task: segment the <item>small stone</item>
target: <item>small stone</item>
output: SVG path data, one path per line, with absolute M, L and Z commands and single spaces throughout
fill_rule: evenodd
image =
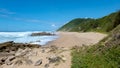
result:
M 32 60 L 29 60 L 29 59 L 24 62 L 27 62 L 25 63 L 29 65 L 33 64 Z
M 24 50 L 20 49 L 16 52 L 15 56 L 24 56 L 30 52 L 30 50 L 31 49 L 27 48 Z
M 43 67 L 48 68 L 49 66 L 49 64 L 45 64 L 45 66 Z
M 0 59 L 0 65 L 4 64 L 3 63 Z
M 14 63 L 17 65 L 22 65 L 24 63 L 20 60 L 18 60 Z
M 23 49 L 21 49 L 19 48 L 17 52 L 16 51 L 15 56 L 21 56 Z
M 7 59 L 7 57 L 4 57 L 0 59 L 0 60 L 3 64 Z
M 13 63 L 11 61 L 15 59 L 15 56 L 9 56 L 5 61 L 6 66 L 7 65 L 11 65 Z
M 58 62 L 61 60 L 61 57 L 57 56 L 50 56 L 49 59 L 48 57 L 49 63 L 53 63 Z
M 45 51 L 45 49 L 42 49 L 42 53 L 46 52 Z
M 6 60 L 5 63 L 7 65 L 11 65 L 13 63 L 9 60 Z
M 42 59 L 41 59 L 37 61 L 36 60 L 35 66 L 38 66 L 42 64 Z
M 15 51 L 10 51 L 10 54 L 15 54 Z
M 15 56 L 10 56 L 10 58 L 9 56 L 7 60 L 11 61 L 15 59 Z
M 61 58 L 64 63 L 67 59 L 64 57 Z

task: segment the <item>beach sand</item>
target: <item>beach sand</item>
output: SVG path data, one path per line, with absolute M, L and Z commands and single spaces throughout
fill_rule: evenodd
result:
M 59 38 L 55 39 L 57 40 L 52 41 L 47 44 L 46 44 L 48 48 L 45 48 L 44 47 L 45 51 L 44 53 L 41 52 L 43 48 L 36 48 L 32 50 L 35 55 L 27 57 L 33 61 L 33 64 L 29 65 L 24 64 L 19 66 L 15 65 L 8 65 L 10 66 L 6 65 L 2 65 L 3 68 L 39 68 L 37 67 L 42 68 L 46 68 L 44 67 L 47 62 L 48 64 L 48 59 L 47 61 L 46 57 L 55 55 L 60 56 L 62 56 L 63 57 L 65 61 L 63 62 L 62 60 L 61 62 L 57 64 L 55 63 L 49 64 L 49 67 L 47 68 L 64 68 L 62 67 L 67 68 L 71 68 L 71 48 L 76 45 L 76 46 L 89 45 L 95 44 L 97 43 L 105 37 L 108 35 L 99 33 L 91 32 L 81 33 L 75 32 L 58 32 Z M 49 52 L 50 50 L 49 46 L 50 46 L 52 45 L 58 47 L 59 49 L 56 50 L 56 52 Z M 41 59 L 42 59 L 42 64 L 39 66 L 34 66 L 34 64 L 37 60 Z M 64 48 L 62 49 L 63 51 L 60 50 L 60 47 L 61 48 Z
M 108 35 L 104 34 L 92 32 L 81 33 L 75 32 L 58 32 L 59 38 L 53 41 L 48 43 L 47 45 L 54 45 L 60 47 L 66 47 L 70 48 L 76 45 L 78 46 L 85 45 L 90 45 L 98 43 L 98 42 L 106 36 Z

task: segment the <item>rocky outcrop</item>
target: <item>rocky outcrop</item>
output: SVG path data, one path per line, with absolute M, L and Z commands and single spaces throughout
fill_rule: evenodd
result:
M 15 56 L 12 56 L 8 57 L 5 61 L 6 66 L 7 65 L 11 65 L 13 63 L 11 61 L 15 59 Z
M 36 60 L 35 66 L 38 66 L 42 64 L 42 59 L 41 59 L 37 61 Z
M 12 41 L 8 41 L 10 42 L 1 43 L 0 46 L 0 52 L 6 52 L 17 51 L 19 47 L 21 49 L 30 48 L 39 48 L 40 46 L 41 45 L 33 44 L 29 44 L 25 43 L 27 44 L 21 43 L 16 43 Z
M 54 36 L 55 34 L 44 32 L 40 32 L 36 33 L 33 33 L 29 36 Z
M 22 57 L 20 58 L 24 57 L 22 58 L 26 57 L 33 54 L 31 50 L 33 48 L 37 48 L 42 47 L 40 45 L 32 44 L 17 43 L 16 43 L 12 41 L 7 41 L 9 42 L 1 43 L 0 44 L 0 65 L 7 64 L 5 65 L 9 65 L 13 64 L 13 62 L 12 61 L 19 57 Z M 20 60 L 17 60 L 15 61 L 14 62 L 14 64 L 22 65 L 20 64 L 24 63 Z M 32 61 L 28 60 L 26 60 L 27 65 L 28 64 L 32 64 Z
M 51 46 L 42 46 L 40 47 L 39 45 L 26 44 L 20 43 L 15 43 L 12 41 L 8 41 L 10 42 L 1 43 L 0 46 L 1 44 L 0 48 L 2 48 L 0 49 L 5 48 L 5 51 L 4 49 L 2 51 L 1 49 L 0 56 L 0 68 L 3 67 L 3 68 L 7 66 L 9 67 L 12 66 L 16 67 L 17 66 L 31 66 L 31 65 L 35 68 L 35 67 L 46 68 L 47 68 L 58 65 L 63 62 L 67 60 L 66 59 L 64 56 L 64 52 L 61 56 L 61 53 L 64 51 L 66 51 L 66 49 L 62 47 L 58 47 L 53 45 Z M 9 49 L 12 49 L 11 48 L 15 50 L 10 50 Z M 9 50 L 7 51 L 6 51 L 6 49 L 7 49 Z M 39 46 L 39 48 L 37 47 Z M 8 49 L 8 47 L 10 48 Z
M 31 54 L 31 49 L 28 48 L 24 49 L 24 50 L 19 48 L 17 52 L 16 50 L 15 56 L 27 56 L 30 52 Z

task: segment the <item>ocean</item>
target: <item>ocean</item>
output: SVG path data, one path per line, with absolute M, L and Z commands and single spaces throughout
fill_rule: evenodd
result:
M 31 32 L 29 31 L 29 32 L 0 32 L 0 43 L 7 42 L 7 41 L 13 41 L 17 43 L 30 43 L 30 44 L 40 44 L 40 45 L 44 45 L 50 41 L 54 40 L 59 37 L 56 35 L 55 36 L 30 36 L 32 33 L 37 33 L 37 32 L 40 32 L 40 31 L 31 31 Z M 54 33 L 49 31 L 50 33 Z M 43 32 L 41 31 L 41 32 Z

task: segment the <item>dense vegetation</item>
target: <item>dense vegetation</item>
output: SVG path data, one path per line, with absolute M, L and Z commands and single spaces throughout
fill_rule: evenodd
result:
M 80 27 L 82 22 L 83 23 L 89 22 L 95 20 L 90 18 L 86 19 L 82 18 L 78 18 L 76 19 L 75 19 L 66 24 L 59 29 L 57 30 L 60 31 L 79 31 L 80 29 L 79 25 Z
M 119 19 L 120 17 L 120 11 L 116 12 L 115 12 L 109 15 L 105 16 L 101 18 L 95 19 L 87 18 L 89 19 L 82 18 L 78 18 L 71 21 L 63 26 L 59 29 L 57 30 L 60 31 L 76 31 L 74 32 L 78 31 L 77 32 L 83 31 L 81 32 L 91 31 L 106 32 L 108 32 L 115 28 L 116 26 L 120 24 L 119 22 L 115 22 L 115 19 Z
M 106 24 L 103 25 L 103 23 L 99 23 L 99 26 L 102 25 L 100 26 L 105 28 L 103 29 L 104 28 L 100 28 L 104 31 L 110 31 L 109 34 L 109 36 L 102 40 L 97 44 L 92 46 L 74 47 L 72 54 L 73 58 L 72 56 L 72 68 L 120 68 L 120 25 L 117 24 L 120 24 L 120 12 L 118 12 L 110 15 L 102 18 L 98 20 L 102 21 L 103 19 L 104 24 L 106 20 Z M 107 18 L 108 20 L 108 17 L 112 19 L 113 20 L 109 20 L 108 22 Z M 115 16 L 116 17 L 111 17 L 114 16 L 114 15 L 115 14 Z M 105 27 L 106 25 L 106 29 Z M 92 30 L 94 30 L 93 28 Z
M 86 48 L 82 47 L 78 49 L 80 49 L 79 52 L 76 50 L 73 51 L 72 56 L 73 56 L 72 61 L 72 68 L 119 68 L 120 66 L 120 45 L 115 45 L 111 47 L 109 47 L 109 48 L 104 46 L 104 45 L 100 44 L 101 45 L 98 45 L 90 47 L 84 47 Z

